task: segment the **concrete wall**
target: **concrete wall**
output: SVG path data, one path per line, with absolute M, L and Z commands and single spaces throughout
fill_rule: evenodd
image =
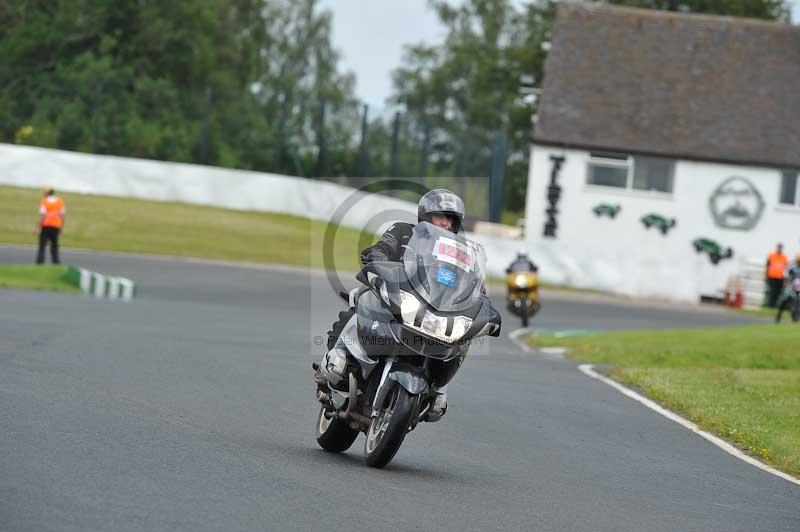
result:
M 781 172 L 774 169 L 681 161 L 676 161 L 673 194 L 657 193 L 587 185 L 589 152 L 533 146 L 526 203 L 526 247 L 530 249 L 535 261 L 537 252 L 553 258 L 558 271 L 543 275 L 547 280 L 579 286 L 595 287 L 629 295 L 662 297 L 684 300 L 695 300 L 701 295 L 722 289 L 731 274 L 741 271 L 747 259 L 763 261 L 778 241 L 782 241 L 788 254 L 800 251 L 800 208 L 778 205 L 781 179 Z M 751 230 L 723 228 L 716 223 L 709 202 L 717 187 L 732 176 L 739 176 L 750 182 L 763 198 L 764 208 L 759 220 Z M 556 239 L 542 237 L 547 216 L 547 189 L 553 164 L 550 156 L 561 156 L 565 158 L 558 180 L 562 190 L 557 216 L 558 226 Z M 734 257 L 712 265 L 707 254 L 696 252 L 691 242 L 699 237 L 709 238 L 734 251 Z M 677 224 L 665 236 L 655 228 L 646 229 L 639 219 L 651 212 L 677 219 Z M 602 203 L 621 205 L 621 212 L 614 218 L 596 216 L 591 209 Z M 727 195 L 719 201 L 735 202 L 736 196 Z M 752 197 L 740 196 L 743 202 L 752 201 Z

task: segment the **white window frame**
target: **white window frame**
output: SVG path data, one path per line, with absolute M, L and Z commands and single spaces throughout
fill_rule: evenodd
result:
M 597 187 L 607 190 L 612 190 L 623 191 L 636 194 L 653 195 L 658 195 L 672 197 L 674 193 L 675 161 L 672 160 L 673 165 L 672 170 L 672 191 L 649 190 L 634 188 L 633 183 L 635 173 L 636 157 L 631 155 L 626 155 L 624 159 L 621 157 L 603 157 L 602 152 L 590 152 L 587 164 L 587 172 L 585 183 L 587 187 Z M 627 168 L 626 183 L 624 187 L 597 184 L 589 182 L 592 166 L 599 166 L 609 168 Z
M 632 175 L 633 159 L 629 154 L 623 159 L 620 157 L 603 157 L 602 154 L 595 156 L 590 153 L 587 165 L 587 174 L 586 185 L 600 187 L 618 190 L 630 190 L 632 187 Z M 589 182 L 593 166 L 626 170 L 626 182 L 624 187 L 620 187 L 609 185 L 602 185 Z

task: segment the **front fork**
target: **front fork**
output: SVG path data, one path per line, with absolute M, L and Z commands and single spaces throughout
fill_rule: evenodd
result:
M 419 421 L 426 419 L 431 407 L 431 401 L 428 400 L 433 391 L 432 387 L 429 381 L 429 371 L 430 359 L 426 359 L 421 367 L 400 363 L 396 357 L 388 357 L 385 362 L 372 405 L 371 415 L 373 419 L 379 415 L 388 395 L 395 386 L 401 386 L 415 397 L 415 405 L 411 423 L 408 430 L 413 430 Z M 433 420 L 437 420 L 442 416 L 438 415 Z M 444 391 L 440 390 L 440 394 Z

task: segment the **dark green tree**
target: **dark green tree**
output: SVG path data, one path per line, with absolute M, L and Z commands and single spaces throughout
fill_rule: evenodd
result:
M 316 0 L 185 0 L 180 2 L 84 0 L 49 2 L 38 0 L 10 0 L 0 3 L 0 140 L 82 151 L 304 174 L 311 174 L 319 127 L 333 131 L 357 123 L 357 103 L 353 95 L 353 75 L 340 73 L 330 38 L 331 13 L 319 10 Z M 344 143 L 331 132 L 331 149 L 353 149 L 352 142 Z M 322 101 L 332 109 L 326 126 L 317 117 Z

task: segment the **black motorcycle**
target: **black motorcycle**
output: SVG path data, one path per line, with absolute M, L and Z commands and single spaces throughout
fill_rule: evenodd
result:
M 351 446 L 360 432 L 365 433 L 364 458 L 369 467 L 383 467 L 393 458 L 408 432 L 414 430 L 419 422 L 437 422 L 446 412 L 446 398 L 440 391 L 453 377 L 464 360 L 472 340 L 484 336 L 499 336 L 502 320 L 485 294 L 485 255 L 480 245 L 423 221 L 415 227 L 401 262 L 377 261 L 366 265 L 356 278 L 366 287 L 354 295 L 341 294 L 352 306 L 341 314 L 329 335 L 328 352 L 319 369 L 329 385 L 316 393 L 322 404 L 317 418 L 317 442 L 326 451 L 343 452 Z
M 778 312 L 775 319 L 779 324 L 783 312 L 788 311 L 793 322 L 797 322 L 800 321 L 800 278 L 794 278 L 784 293 L 778 306 Z

